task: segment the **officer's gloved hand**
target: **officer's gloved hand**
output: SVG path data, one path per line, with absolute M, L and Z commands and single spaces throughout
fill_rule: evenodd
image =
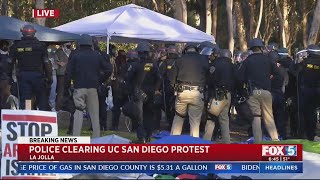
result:
M 161 95 L 161 93 L 158 89 L 157 92 L 156 90 L 154 94 L 157 95 Z
M 47 79 L 47 84 L 50 88 L 53 82 L 52 76 L 48 76 Z

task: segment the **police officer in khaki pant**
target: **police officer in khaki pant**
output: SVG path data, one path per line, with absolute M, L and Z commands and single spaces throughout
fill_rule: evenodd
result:
M 209 72 L 210 72 L 208 81 L 209 91 L 209 97 L 218 99 L 224 101 L 222 109 L 220 113 L 216 116 L 210 114 L 206 124 L 205 130 L 204 139 L 211 140 L 212 136 L 215 126 L 215 119 L 218 120 L 221 128 L 222 142 L 226 144 L 230 144 L 230 133 L 229 124 L 230 120 L 229 116 L 229 112 L 231 104 L 231 93 L 234 88 L 234 69 L 231 58 L 231 52 L 227 49 L 221 49 L 220 52 L 220 56 L 211 63 Z M 213 97 L 217 95 L 219 97 Z M 210 116 L 215 116 L 211 118 Z
M 278 133 L 275 124 L 273 114 L 272 105 L 271 84 L 271 79 L 273 75 L 276 75 L 276 66 L 269 58 L 269 57 L 263 54 L 263 49 L 264 45 L 261 39 L 256 38 L 251 40 L 249 44 L 253 54 L 249 55 L 247 59 L 243 63 L 240 67 L 239 72 L 239 81 L 247 84 L 249 88 L 250 94 L 248 101 L 251 110 L 254 116 L 254 119 L 252 123 L 253 133 L 255 143 L 259 143 L 262 141 L 261 118 L 262 117 L 264 121 L 265 126 L 272 140 L 278 141 Z
M 201 118 L 204 106 L 204 97 L 203 93 L 206 82 L 206 78 L 208 73 L 209 66 L 209 62 L 205 56 L 198 53 L 198 49 L 196 44 L 191 43 L 187 43 L 182 56 L 178 59 L 173 67 L 171 81 L 171 85 L 175 86 L 176 90 L 176 102 L 175 106 L 176 114 L 173 121 L 171 132 L 172 135 L 179 135 L 181 134 L 184 121 L 187 114 L 189 115 L 190 131 L 190 135 L 194 137 L 199 137 L 199 131 Z
M 112 67 L 110 63 L 108 64 L 107 62 L 99 52 L 93 50 L 92 47 L 93 44 L 92 39 L 89 35 L 83 34 L 79 41 L 80 49 L 74 52 L 68 63 L 67 67 L 66 76 L 66 81 L 65 85 L 66 91 L 70 91 L 69 90 L 71 83 L 71 78 L 74 82 L 74 88 L 73 97 L 76 109 L 74 116 L 73 133 L 74 136 L 80 136 L 82 127 L 83 119 L 83 111 L 86 110 L 88 111 L 90 116 L 93 130 L 93 134 L 92 137 L 100 137 L 99 110 L 99 103 L 98 98 L 97 89 L 99 85 L 99 79 L 102 75 L 106 81 L 112 72 Z

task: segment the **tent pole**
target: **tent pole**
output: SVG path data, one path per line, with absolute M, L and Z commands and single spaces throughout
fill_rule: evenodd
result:
M 107 36 L 107 54 L 109 54 L 109 48 L 110 40 L 110 36 Z

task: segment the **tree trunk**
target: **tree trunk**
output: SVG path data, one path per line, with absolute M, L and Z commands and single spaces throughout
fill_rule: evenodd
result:
M 36 3 L 36 7 L 35 5 L 36 9 L 44 9 L 45 7 L 44 0 L 37 0 Z M 35 19 L 35 23 L 36 23 L 40 25 L 45 26 L 45 20 L 47 19 L 43 18 L 37 18 Z
M 241 6 L 241 4 L 240 0 L 236 0 L 234 3 L 235 12 L 237 24 L 236 22 L 237 29 L 237 33 L 239 38 L 240 48 L 241 51 L 246 51 L 247 49 L 247 44 L 245 31 L 244 22 L 243 14 Z
M 302 2 L 301 0 L 302 11 L 301 9 L 302 19 L 302 28 L 303 40 L 303 44 L 304 48 L 306 48 L 308 44 L 307 42 L 308 40 L 307 29 L 308 17 L 307 19 L 308 15 L 306 11 L 307 11 L 306 5 L 307 7 L 306 1 L 304 0 Z
M 13 9 L 13 17 L 18 18 L 19 18 L 19 0 L 14 0 L 13 5 L 14 6 Z
M 289 31 L 288 14 L 288 4 L 287 0 L 283 0 L 283 21 L 284 25 L 283 26 L 286 37 L 286 46 L 287 46 L 289 42 L 288 42 L 290 37 L 290 33 L 292 32 Z
M 310 30 L 308 41 L 308 45 L 312 44 L 316 44 L 317 40 L 317 36 L 319 32 L 320 20 L 320 15 L 319 17 L 320 11 L 320 0 L 317 1 L 316 9 L 314 11 L 313 19 Z
M 184 23 L 187 24 L 187 8 L 186 1 L 184 0 L 175 0 L 175 17 L 178 21 L 179 20 Z
M 228 27 L 229 43 L 229 49 L 233 54 L 234 48 L 234 44 L 233 29 L 233 25 L 232 8 L 233 0 L 226 0 L 226 8 L 228 20 Z
M 212 34 L 216 39 L 217 31 L 217 25 L 218 13 L 217 9 L 218 11 L 217 5 L 218 7 L 218 0 L 213 0 L 213 9 L 212 24 Z
M 252 39 L 254 36 L 254 20 L 255 14 L 254 10 L 255 6 L 255 0 L 250 0 L 248 1 L 249 11 L 250 9 L 249 18 L 250 16 L 249 22 L 250 26 L 249 27 L 249 39 Z
M 2 0 L 2 6 L 1 11 L 1 15 L 6 16 L 8 15 L 8 0 Z
M 206 33 L 211 34 L 212 30 L 212 16 L 211 11 L 212 13 L 211 9 L 212 1 L 210 0 L 206 0 Z
M 164 3 L 165 5 L 164 0 L 159 0 L 157 1 L 156 2 L 159 9 L 158 8 L 158 12 L 160 12 L 161 14 L 165 14 L 165 10 L 164 5 Z
M 132 3 L 135 4 L 136 4 L 136 0 L 132 0 Z
M 263 0 L 260 0 L 260 7 L 259 18 L 257 26 L 255 33 L 255 36 L 253 37 L 257 38 L 258 36 L 259 31 L 262 19 L 263 11 Z
M 200 7 L 195 10 L 198 12 L 199 16 L 200 23 L 199 24 L 199 29 L 202 31 L 206 31 L 206 0 L 197 0 L 197 2 L 198 6 Z
M 284 29 L 284 22 L 280 7 L 279 2 L 280 1 L 276 0 L 276 9 L 278 16 L 279 20 L 279 24 L 281 33 L 282 41 L 282 45 L 285 49 L 287 47 L 286 42 L 286 37 Z

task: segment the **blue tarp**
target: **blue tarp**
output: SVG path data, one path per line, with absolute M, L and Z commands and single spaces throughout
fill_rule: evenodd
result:
M 173 136 L 167 136 L 155 141 L 154 141 L 149 144 L 213 144 L 213 142 L 199 138 L 197 138 L 187 135 L 177 135 Z

